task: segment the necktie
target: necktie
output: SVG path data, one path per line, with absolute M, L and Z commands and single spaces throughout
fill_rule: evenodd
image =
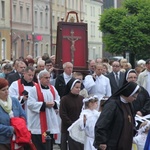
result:
M 119 82 L 118 73 L 116 71 L 115 75 L 116 73 L 116 80 L 117 86 L 119 86 Z

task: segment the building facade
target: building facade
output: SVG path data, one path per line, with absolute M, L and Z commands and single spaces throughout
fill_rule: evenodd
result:
M 103 3 L 104 9 L 107 9 L 111 7 L 117 8 L 120 7 L 123 1 L 124 0 L 104 0 Z
M 25 57 L 29 54 L 35 57 L 43 55 L 44 53 L 48 53 L 50 55 L 55 55 L 56 51 L 57 26 L 57 22 L 61 21 L 65 21 L 68 11 L 74 11 L 78 13 L 79 20 L 88 23 L 88 42 L 89 58 L 91 59 L 101 57 L 102 50 L 101 46 L 103 41 L 101 40 L 102 36 L 98 29 L 99 23 L 99 14 L 101 14 L 102 8 L 102 4 L 101 0 L 12 0 L 8 1 L 4 0 L 0 0 L 0 59 L 15 59 L 21 56 Z
M 103 4 L 101 0 L 85 0 L 84 7 L 84 23 L 85 21 L 88 25 L 88 50 L 89 56 L 88 54 L 89 59 L 93 59 L 100 58 L 104 57 L 102 55 L 102 32 L 99 31 L 99 22 L 100 16 L 102 12 L 102 8 Z
M 0 57 L 1 61 L 3 59 L 10 59 L 11 55 L 10 57 L 11 51 L 11 47 L 10 42 L 11 44 L 10 40 L 11 40 L 10 36 L 11 38 L 10 25 L 10 1 L 0 0 Z
M 21 56 L 25 57 L 27 55 L 32 53 L 32 42 L 29 41 L 31 40 L 33 39 L 31 37 L 30 40 L 28 40 L 28 36 L 29 38 L 31 34 L 32 36 L 32 18 L 33 20 L 32 14 L 32 10 L 33 4 L 31 0 L 11 0 L 10 6 L 11 4 L 10 15 L 10 19 L 11 37 L 11 56 L 14 60 L 15 59 Z
M 49 0 L 33 0 L 33 24 L 32 22 L 33 29 L 33 33 L 32 33 L 34 38 L 33 42 L 34 47 L 33 49 L 34 51 L 33 56 L 35 57 L 43 55 L 44 53 L 48 53 L 50 56 L 51 45 L 50 26 L 52 20 L 50 18 L 51 9 L 50 4 L 51 6 L 51 1 Z

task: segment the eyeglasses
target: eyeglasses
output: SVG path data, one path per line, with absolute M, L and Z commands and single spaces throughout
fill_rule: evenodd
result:
M 47 67 L 52 66 L 54 65 L 50 65 L 46 64 Z
M 44 77 L 42 78 L 49 79 L 50 79 L 50 77 Z
M 121 67 L 119 66 L 111 66 L 114 67 Z
M 137 77 L 128 77 L 128 79 L 137 79 Z

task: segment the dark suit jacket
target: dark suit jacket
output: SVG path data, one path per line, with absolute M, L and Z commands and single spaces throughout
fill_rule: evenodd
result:
M 8 76 L 11 74 L 15 73 L 15 70 L 12 70 L 12 71 L 6 74 L 5 79 L 9 80 L 8 79 Z
M 66 85 L 63 74 L 61 74 L 57 76 L 55 84 L 55 87 L 58 92 L 59 96 L 62 97 L 64 93 L 66 86 Z
M 11 83 L 21 78 L 20 77 L 20 76 L 18 72 L 10 74 L 7 76 L 8 83 L 9 81 L 9 85 L 10 87 Z
M 119 82 L 119 86 L 117 86 L 116 80 L 113 72 L 112 72 L 107 75 L 105 76 L 108 77 L 110 81 L 111 89 L 112 94 L 113 94 L 119 89 L 123 86 L 125 78 L 125 73 L 121 72 L 120 71 Z

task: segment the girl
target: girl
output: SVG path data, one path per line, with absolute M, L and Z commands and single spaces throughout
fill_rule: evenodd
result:
M 81 111 L 80 118 L 80 127 L 82 131 L 83 129 L 85 133 L 84 142 L 84 150 L 88 150 L 88 149 L 92 150 L 96 150 L 93 145 L 94 139 L 94 130 L 95 124 L 100 114 L 101 113 L 96 110 L 98 106 L 98 100 L 97 96 L 90 96 L 88 97 L 83 99 L 83 104 L 84 102 L 82 113 Z
M 137 150 L 143 150 L 144 148 L 144 147 L 148 133 L 148 132 L 150 128 L 150 122 L 146 121 L 145 121 L 140 125 L 140 129 L 138 131 L 138 135 L 133 138 L 133 143 L 137 145 Z

